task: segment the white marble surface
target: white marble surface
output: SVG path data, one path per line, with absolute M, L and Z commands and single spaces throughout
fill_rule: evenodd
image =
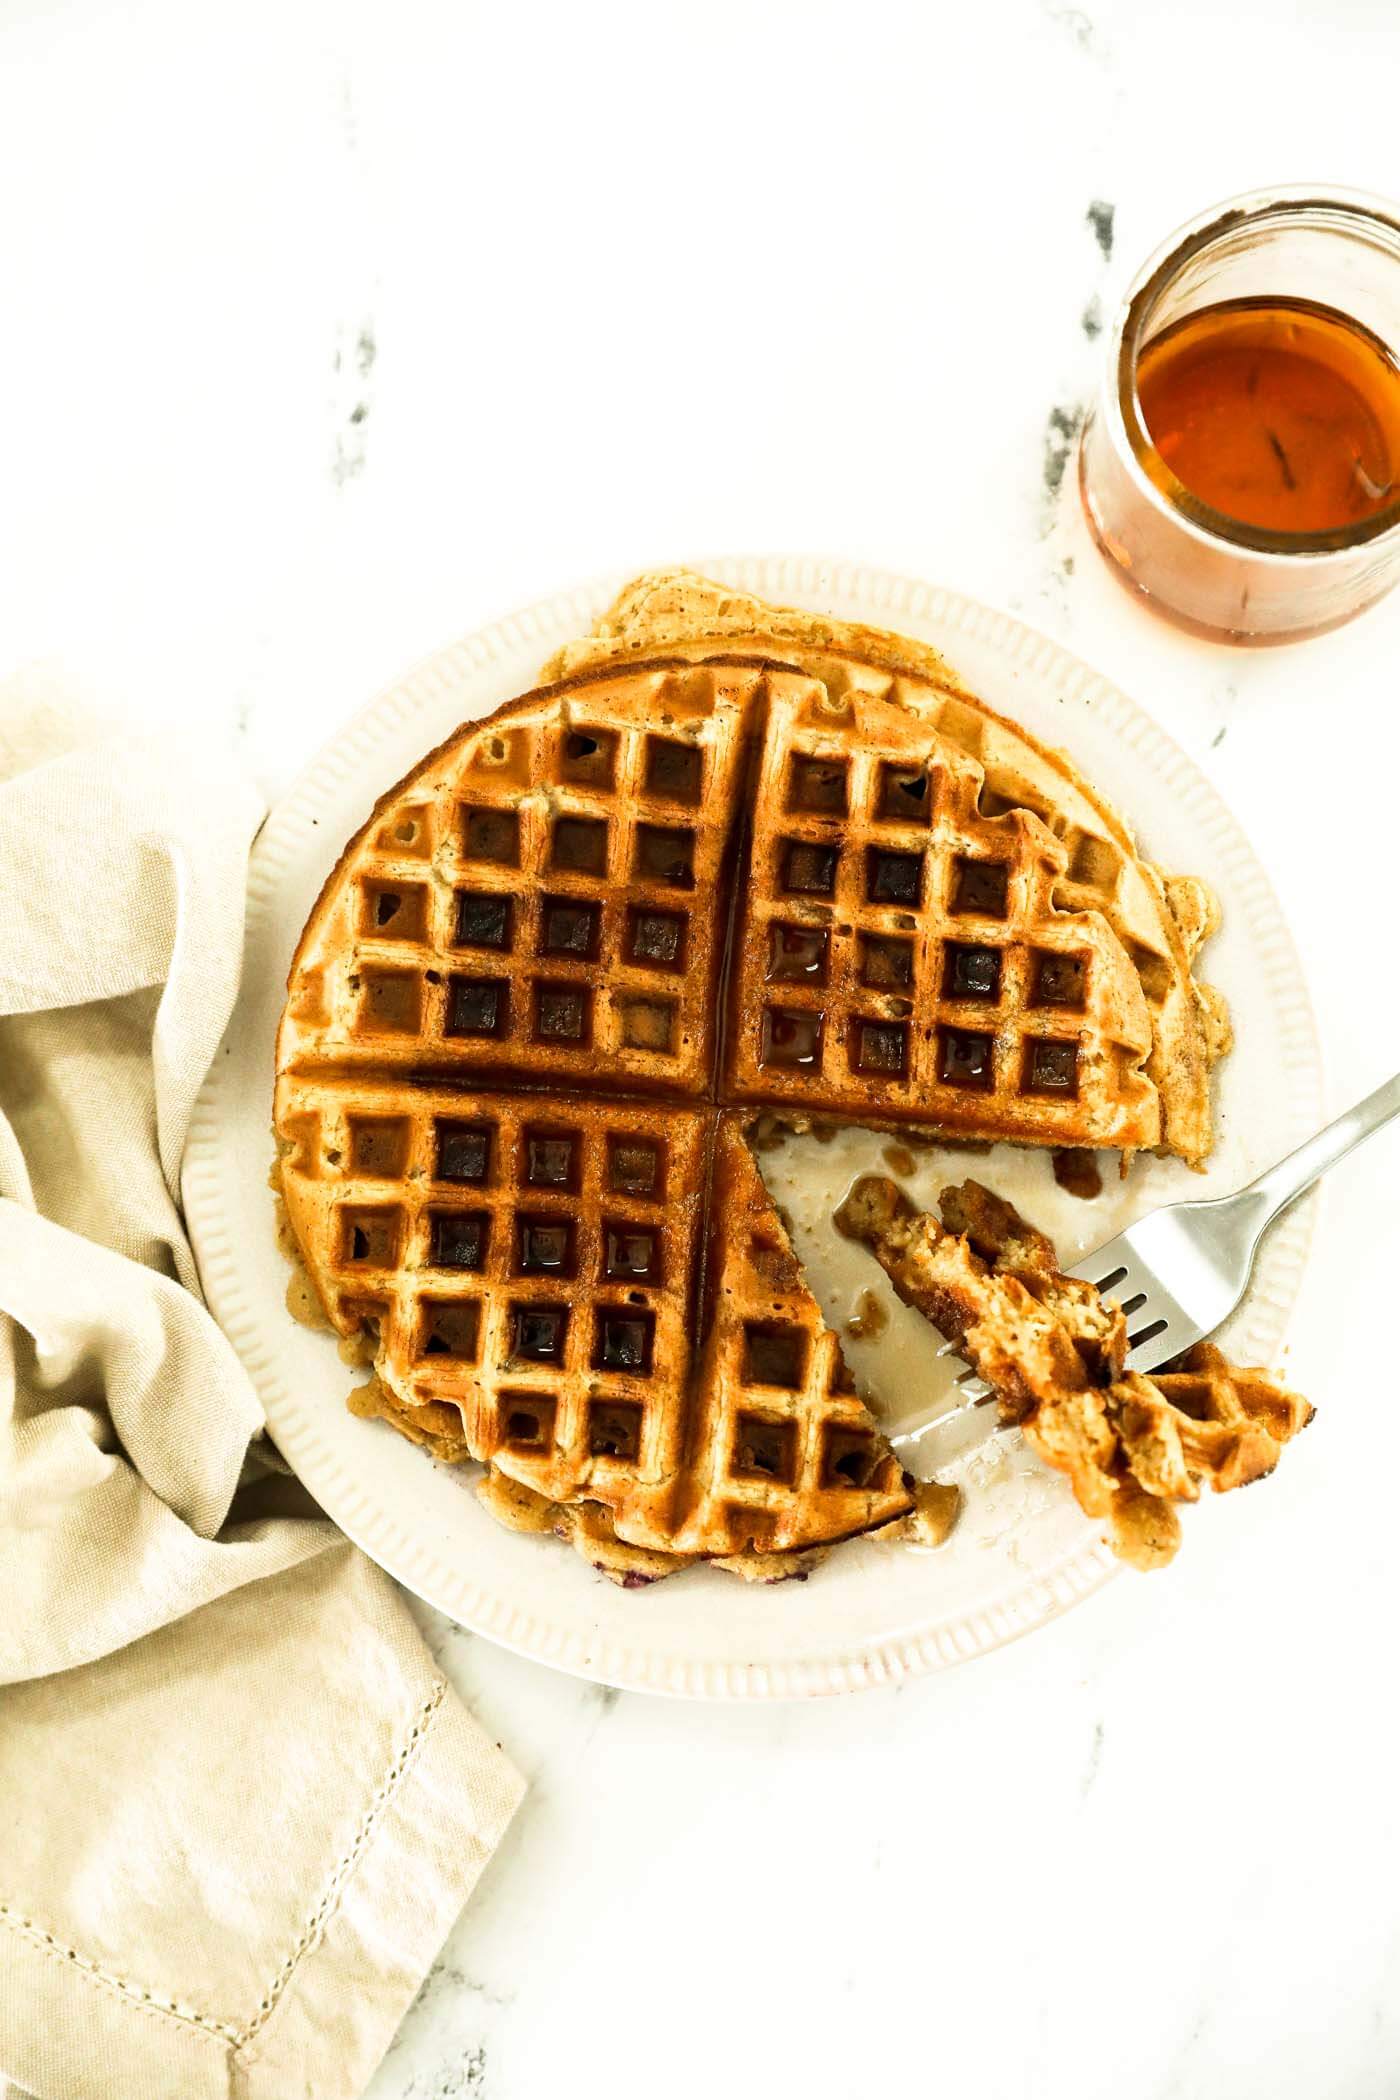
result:
M 274 794 L 335 725 L 401 665 L 511 605 L 594 572 L 724 549 L 805 547 L 916 571 L 1008 607 L 1066 641 L 1150 705 L 1219 781 L 1274 874 L 1309 969 L 1339 1105 L 1400 1062 L 1400 993 L 1392 912 L 1400 600 L 1325 641 L 1250 655 L 1185 640 L 1138 610 L 1100 568 L 1060 470 L 1100 352 L 1091 334 L 1137 258 L 1188 210 L 1257 181 L 1313 178 L 1392 188 L 1400 52 L 1392 8 L 1350 0 L 910 6 L 508 7 L 401 0 L 393 7 L 12 0 L 0 11 L 0 383 L 0 708 L 22 691 L 77 695 L 97 714 L 223 737 Z M 894 2085 L 1002 2100 L 1379 2100 L 1400 2090 L 1400 1823 L 1394 1786 L 1396 1373 L 1379 1358 L 1393 1296 L 1395 1137 L 1338 1172 L 1288 1362 L 1321 1411 L 1305 1442 L 1227 1530 L 1203 1512 L 1171 1573 L 1123 1580 L 1033 1640 L 953 1675 L 825 1707 L 700 1711 L 576 1685 L 429 1619 L 445 1667 L 533 1781 L 525 1808 L 372 2086 L 373 2100 L 530 2100 L 788 2090 L 827 2100 Z

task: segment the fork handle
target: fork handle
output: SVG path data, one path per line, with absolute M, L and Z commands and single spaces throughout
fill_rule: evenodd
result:
M 1260 1230 L 1357 1145 L 1400 1114 L 1400 1074 L 1397 1074 L 1238 1192 L 1258 1206 Z

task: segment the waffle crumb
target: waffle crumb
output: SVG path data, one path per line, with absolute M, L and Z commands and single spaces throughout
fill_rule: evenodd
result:
M 914 1507 L 909 1514 L 873 1535 L 883 1541 L 913 1544 L 927 1549 L 942 1545 L 951 1533 L 963 1507 L 963 1492 L 956 1483 L 920 1482 L 914 1489 Z
M 853 1338 L 873 1338 L 883 1332 L 888 1324 L 888 1314 L 884 1305 L 876 1294 L 867 1288 L 860 1293 L 854 1310 L 844 1323 L 844 1331 Z

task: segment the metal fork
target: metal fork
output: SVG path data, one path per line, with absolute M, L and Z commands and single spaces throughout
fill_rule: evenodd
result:
M 1120 1304 L 1129 1321 L 1127 1368 L 1145 1373 L 1160 1367 L 1220 1326 L 1244 1296 L 1262 1233 L 1284 1210 L 1357 1145 L 1400 1113 L 1399 1073 L 1246 1186 L 1227 1196 L 1173 1204 L 1148 1214 L 1074 1266 L 1068 1274 L 1091 1283 Z M 975 1405 L 993 1390 L 970 1370 L 957 1383 L 965 1405 Z M 891 1438 L 896 1447 L 915 1441 L 929 1427 L 927 1421 Z

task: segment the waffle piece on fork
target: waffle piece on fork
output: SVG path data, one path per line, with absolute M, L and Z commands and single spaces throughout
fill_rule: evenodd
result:
M 1067 1478 L 1084 1513 L 1105 1522 L 1112 1550 L 1139 1569 L 1161 1566 L 1173 1557 L 1181 1537 L 1175 1503 L 1197 1500 L 1203 1484 L 1220 1493 L 1272 1472 L 1283 1445 L 1311 1420 L 1312 1407 L 1261 1370 L 1238 1370 L 1210 1343 L 1197 1344 L 1177 1363 L 1149 1377 L 1122 1371 L 1127 1329 L 1120 1310 L 1088 1285 L 1058 1272 L 1050 1243 L 1002 1200 L 972 1180 L 945 1190 L 939 1200 L 943 1222 L 917 1210 L 895 1183 L 884 1177 L 863 1177 L 836 1214 L 840 1230 L 869 1247 L 900 1295 L 957 1345 L 997 1393 L 1004 1421 L 1017 1422 L 1034 1450 Z

